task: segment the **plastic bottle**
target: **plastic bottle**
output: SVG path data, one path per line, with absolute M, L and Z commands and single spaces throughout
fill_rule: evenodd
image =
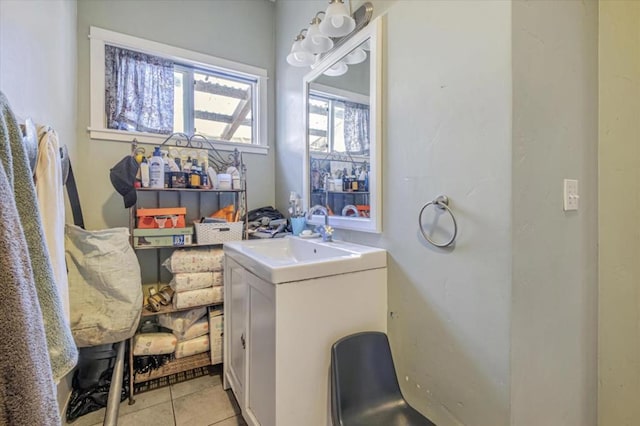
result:
M 190 178 L 190 186 L 193 188 L 199 188 L 201 185 L 201 179 L 197 159 L 193 159 L 192 162 Z
M 150 187 L 156 189 L 160 189 L 164 188 L 164 164 L 162 158 L 161 152 L 159 147 L 156 147 L 152 156 L 149 163 Z
M 347 172 L 346 168 L 343 169 L 342 178 L 342 190 L 343 192 L 347 192 L 350 188 L 349 183 L 347 176 Z
M 169 188 L 170 186 L 170 168 L 169 164 L 168 151 L 164 150 L 161 150 L 161 152 L 164 168 L 163 166 L 164 188 Z
M 146 159 L 146 158 L 143 157 L 140 164 L 140 173 L 141 177 L 142 187 L 147 188 L 149 187 L 150 180 L 149 169 L 149 165 Z
M 183 171 L 190 174 L 192 166 L 192 161 L 191 157 L 188 157 L 188 158 L 184 164 L 183 167 Z

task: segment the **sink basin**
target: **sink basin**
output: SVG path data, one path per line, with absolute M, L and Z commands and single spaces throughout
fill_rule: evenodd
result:
M 366 270 L 386 267 L 386 251 L 382 249 L 369 247 L 340 241 L 323 242 L 319 239 L 304 239 L 294 236 L 276 239 L 249 240 L 224 243 L 224 252 L 251 272 L 269 282 L 278 284 Z

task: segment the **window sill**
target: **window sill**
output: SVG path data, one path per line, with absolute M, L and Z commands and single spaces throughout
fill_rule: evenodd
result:
M 90 138 L 96 140 L 101 140 L 125 142 L 130 143 L 135 138 L 140 144 L 152 144 L 159 145 L 165 140 L 167 136 L 150 133 L 138 132 L 130 132 L 117 130 L 88 128 L 90 134 Z M 212 141 L 213 145 L 216 150 L 233 152 L 236 148 L 241 152 L 245 153 L 267 155 L 269 150 L 269 146 L 261 145 L 247 144 L 230 142 Z

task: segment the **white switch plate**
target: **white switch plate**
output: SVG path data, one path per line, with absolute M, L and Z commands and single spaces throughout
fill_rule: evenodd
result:
M 573 211 L 578 210 L 579 204 L 578 184 L 578 180 L 566 179 L 564 181 L 564 211 Z

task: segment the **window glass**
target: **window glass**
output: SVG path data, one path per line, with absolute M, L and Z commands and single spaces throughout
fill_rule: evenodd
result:
M 180 71 L 174 71 L 174 111 L 180 112 L 184 111 L 184 78 L 185 80 L 184 72 Z M 185 132 L 184 121 L 184 117 L 185 118 L 183 113 L 174 113 L 173 128 L 173 132 Z
M 329 152 L 328 134 L 329 124 L 329 101 L 315 96 L 310 96 L 309 103 L 309 139 L 310 149 L 314 151 Z
M 253 143 L 252 101 L 255 82 L 216 75 L 214 72 L 194 72 L 194 131 L 206 135 L 218 140 L 246 143 Z

